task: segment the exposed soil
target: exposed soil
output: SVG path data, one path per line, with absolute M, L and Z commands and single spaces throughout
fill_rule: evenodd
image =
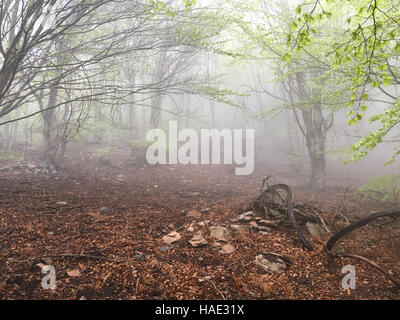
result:
M 186 229 L 191 223 L 209 220 L 212 225 L 230 225 L 233 218 L 252 208 L 252 202 L 257 196 L 263 175 L 259 172 L 250 176 L 235 176 L 231 168 L 224 166 L 170 166 L 140 167 L 123 163 L 118 166 L 107 166 L 91 160 L 85 163 L 71 163 L 57 175 L 0 173 L 0 299 L 7 299 L 146 299 L 399 299 L 400 293 L 384 275 L 364 263 L 346 258 L 329 258 L 324 250 L 309 251 L 302 246 L 294 230 L 289 226 L 278 227 L 264 236 L 252 229 L 249 234 L 234 233 L 232 243 L 237 250 L 231 254 L 221 254 L 208 245 L 194 249 L 188 242 L 194 234 Z M 338 250 L 348 251 L 362 254 L 384 267 L 399 278 L 400 272 L 400 240 L 398 223 L 379 228 L 380 221 L 356 231 L 340 243 Z M 379 210 L 381 205 L 360 201 L 344 188 L 331 186 L 321 194 L 305 187 L 299 178 L 282 175 L 273 177 L 272 181 L 288 183 L 292 188 L 296 203 L 312 203 L 329 215 L 345 208 L 348 215 L 354 218 Z M 294 264 L 284 272 L 278 275 L 267 273 L 253 263 L 255 256 L 262 252 L 272 252 L 290 257 Z M 57 289 L 53 291 L 41 289 L 42 275 L 37 263 L 54 264 L 57 277 Z M 356 266 L 357 290 L 342 289 L 342 267 L 349 264 Z M 166 234 L 165 227 L 170 224 L 177 226 L 182 237 L 169 251 L 160 251 L 166 245 L 161 238 Z M 209 243 L 213 242 L 209 237 L 209 226 L 194 224 L 195 231 L 201 230 Z M 187 217 L 189 211 L 210 208 L 199 218 Z M 68 271 L 79 270 L 79 276 L 69 276 Z M 315 245 L 322 249 L 323 242 L 313 239 Z M 211 277 L 204 281 L 198 280 L 205 276 Z M 140 259 L 134 256 L 144 254 Z

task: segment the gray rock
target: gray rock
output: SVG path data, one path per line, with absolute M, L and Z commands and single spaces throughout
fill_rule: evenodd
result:
M 110 208 L 106 207 L 102 207 L 100 210 L 100 211 L 101 214 L 105 214 L 111 212 Z
M 318 224 L 307 222 L 306 225 L 307 229 L 312 236 L 319 239 L 323 240 L 327 238 L 327 232 Z
M 159 249 L 161 252 L 165 252 L 173 249 L 175 247 L 173 246 L 162 246 L 164 247 L 160 247 Z
M 266 256 L 262 254 L 256 256 L 254 263 L 260 268 L 267 272 L 270 272 L 274 274 L 278 274 L 284 272 L 287 268 L 287 266 L 284 261 L 278 258 L 274 258 Z
M 134 255 L 133 258 L 135 261 L 144 261 L 145 259 L 145 255 L 143 254 L 136 254 L 138 255 Z

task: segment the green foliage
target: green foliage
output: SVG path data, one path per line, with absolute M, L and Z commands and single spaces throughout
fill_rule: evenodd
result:
M 396 175 L 383 176 L 372 180 L 367 184 L 359 188 L 356 192 L 365 198 L 371 198 L 375 200 L 388 201 L 392 201 L 396 204 L 400 194 L 400 174 L 394 174 Z
M 209 97 L 218 102 L 221 102 L 238 108 L 242 108 L 243 107 L 233 102 L 229 99 L 229 97 L 233 97 L 248 96 L 246 95 L 240 94 L 228 89 L 221 89 L 214 86 L 206 85 L 197 85 L 197 86 L 190 88 L 193 93 L 204 95 Z
M 380 122 L 381 126 L 378 130 L 363 137 L 362 137 L 360 141 L 353 145 L 351 151 L 354 156 L 346 162 L 353 161 L 357 161 L 364 157 L 379 144 L 383 142 L 383 138 L 387 135 L 390 130 L 400 122 L 400 99 L 398 99 L 396 103 L 382 113 L 374 116 L 369 119 L 369 122 Z M 395 161 L 395 156 L 400 155 L 400 151 L 399 146 L 394 146 L 395 154 L 386 164 L 389 164 Z
M 151 15 L 154 16 L 161 12 L 162 12 L 169 16 L 174 17 L 176 16 L 178 12 L 178 8 L 175 7 L 169 4 L 168 1 L 162 0 L 149 0 L 148 10 Z M 197 0 L 182 0 L 182 4 L 184 5 L 185 9 L 186 13 L 187 12 L 195 5 L 196 1 Z
M 340 30 L 335 41 L 326 41 L 327 46 L 323 52 L 332 59 L 326 60 L 331 69 L 339 73 L 342 78 L 348 78 L 351 84 L 348 88 L 348 102 L 347 107 L 352 110 L 348 113 L 350 125 L 357 125 L 359 121 L 363 119 L 363 114 L 367 111 L 370 98 L 368 91 L 373 91 L 376 87 L 384 94 L 391 104 L 384 113 L 376 115 L 369 120 L 373 122 L 379 120 L 381 126 L 377 131 L 362 138 L 352 149 L 353 156 L 349 161 L 356 161 L 365 156 L 382 141 L 385 136 L 400 122 L 400 114 L 398 97 L 386 91 L 386 87 L 399 84 L 400 72 L 398 61 L 400 54 L 400 22 L 399 0 L 358 0 L 354 1 L 336 0 L 304 2 L 294 11 L 295 18 L 290 25 L 290 31 L 287 36 L 287 43 L 290 48 L 288 53 L 281 60 L 286 61 L 293 50 L 301 51 L 310 49 L 313 44 L 327 38 L 327 34 L 321 26 L 321 21 L 327 21 L 335 28 Z M 344 28 L 337 18 L 337 14 L 345 18 Z M 400 154 L 397 150 L 394 157 Z

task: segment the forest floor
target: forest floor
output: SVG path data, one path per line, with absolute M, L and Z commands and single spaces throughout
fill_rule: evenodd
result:
M 317 239 L 312 239 L 318 250 L 309 251 L 302 246 L 295 231 L 289 226 L 280 226 L 262 234 L 250 228 L 249 232 L 232 232 L 229 242 L 237 250 L 228 254 L 220 252 L 220 247 L 215 248 L 210 237 L 210 226 L 230 226 L 238 215 L 252 209 L 252 204 L 259 194 L 261 181 L 267 174 L 256 173 L 250 176 L 235 176 L 232 170 L 224 166 L 169 166 L 141 167 L 122 163 L 108 166 L 93 161 L 72 163 L 55 176 L 32 172 L 1 172 L 0 180 L 0 299 L 400 299 L 400 293 L 389 280 L 375 269 L 361 262 L 347 258 L 331 258 L 322 248 L 323 243 Z M 400 225 L 391 224 L 384 230 L 379 229 L 376 223 L 358 230 L 340 242 L 340 250 L 362 254 L 396 275 L 400 276 L 400 237 L 395 235 Z M 295 202 L 313 204 L 329 215 L 344 209 L 350 217 L 354 218 L 382 209 L 381 205 L 357 199 L 336 180 L 326 191 L 318 193 L 302 185 L 301 178 L 282 175 L 272 178 L 275 183 L 286 183 L 292 187 Z M 280 274 L 267 273 L 252 262 L 261 252 L 271 252 L 289 257 L 294 263 Z M 40 263 L 54 265 L 56 272 L 57 290 L 44 290 L 41 286 L 42 277 Z M 342 285 L 342 267 L 349 264 L 356 266 L 356 290 L 344 289 Z M 197 231 L 201 231 L 208 244 L 194 248 L 189 242 Z M 174 229 L 183 237 L 171 245 L 164 243 L 163 237 Z

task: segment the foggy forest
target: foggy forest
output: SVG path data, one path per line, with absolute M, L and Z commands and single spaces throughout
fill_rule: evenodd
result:
M 387 0 L 0 0 L 0 300 L 400 300 L 400 157 L 400 0 Z

